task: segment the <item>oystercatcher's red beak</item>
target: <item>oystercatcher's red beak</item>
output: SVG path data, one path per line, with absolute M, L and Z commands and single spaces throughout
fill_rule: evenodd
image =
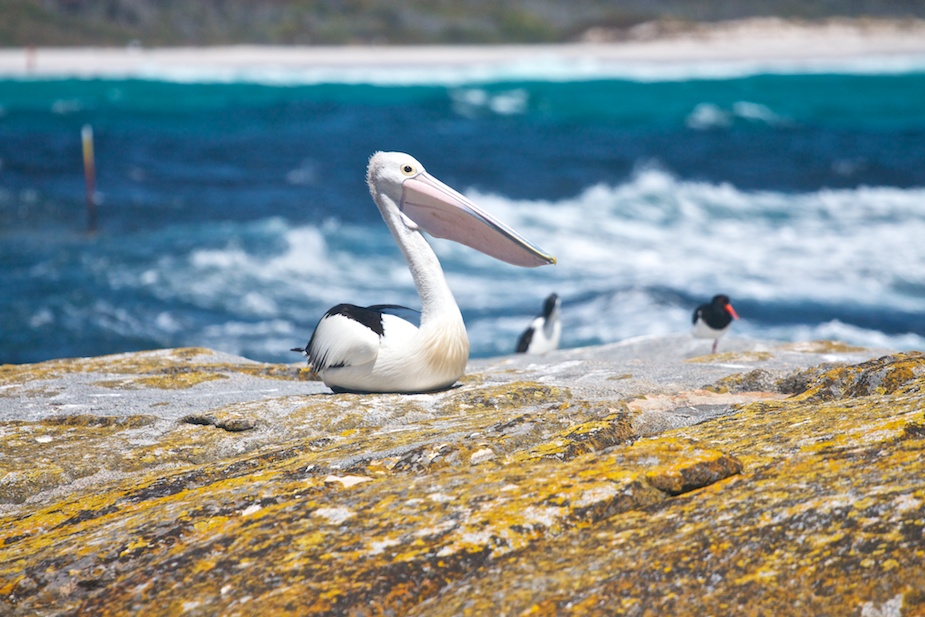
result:
M 725 310 L 735 319 L 739 319 L 738 315 L 730 303 L 725 306 Z

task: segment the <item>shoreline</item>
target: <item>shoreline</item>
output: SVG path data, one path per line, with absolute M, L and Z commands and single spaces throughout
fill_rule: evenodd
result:
M 925 19 L 906 22 L 866 20 L 831 20 L 821 23 L 801 23 L 769 18 L 674 28 L 671 24 L 644 24 L 623 33 L 589 30 L 581 42 L 557 44 L 467 46 L 373 47 L 369 46 L 311 47 L 254 46 L 147 48 L 135 46 L 116 48 L 0 48 L 0 77 L 17 78 L 66 76 L 87 78 L 140 77 L 164 74 L 191 75 L 199 73 L 235 74 L 254 72 L 348 71 L 355 68 L 380 69 L 437 70 L 441 69 L 494 70 L 501 66 L 514 73 L 519 66 L 542 64 L 557 66 L 563 74 L 605 73 L 645 65 L 658 68 L 714 64 L 737 65 L 747 64 L 782 65 L 810 70 L 849 63 L 882 63 L 925 68 Z

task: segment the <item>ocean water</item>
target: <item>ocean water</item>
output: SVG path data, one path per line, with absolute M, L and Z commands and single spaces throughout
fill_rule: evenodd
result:
M 369 195 L 364 180 L 366 161 L 375 150 L 404 150 L 416 156 L 430 172 L 464 193 L 559 259 L 557 266 L 526 270 L 503 264 L 460 245 L 432 240 L 464 314 L 475 358 L 512 352 L 518 335 L 553 290 L 561 296 L 564 348 L 689 330 L 692 309 L 718 292 L 728 294 L 741 317 L 732 334 L 785 341 L 824 339 L 904 350 L 925 348 L 925 58 L 766 66 L 758 64 L 570 67 L 539 59 L 514 66 L 383 71 L 360 68 L 342 72 L 158 73 L 116 78 L 0 78 L 0 364 L 178 346 L 205 346 L 263 361 L 298 361 L 289 348 L 304 345 L 324 310 L 337 303 L 420 305 L 407 268 Z M 94 127 L 99 226 L 87 233 L 80 137 L 83 125 Z

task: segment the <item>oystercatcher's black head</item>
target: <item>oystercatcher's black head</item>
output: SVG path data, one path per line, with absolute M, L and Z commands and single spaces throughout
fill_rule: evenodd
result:
M 710 303 L 699 306 L 695 311 L 693 321 L 696 322 L 700 317 L 710 328 L 718 330 L 724 328 L 729 325 L 733 319 L 739 319 L 738 315 L 731 304 L 730 298 L 724 294 L 718 294 L 713 297 Z
M 730 298 L 724 294 L 718 294 L 712 298 L 711 303 L 729 314 L 735 319 L 739 319 L 739 317 L 733 307 L 732 307 Z

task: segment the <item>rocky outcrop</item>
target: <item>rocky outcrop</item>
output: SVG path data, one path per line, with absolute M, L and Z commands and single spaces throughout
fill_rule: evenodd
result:
M 0 367 L 0 613 L 13 615 L 266 615 L 768 614 L 925 615 L 925 356 L 919 353 L 888 354 L 827 343 L 785 345 L 724 339 L 725 354 L 702 356 L 703 346 L 681 336 L 639 340 L 600 347 L 475 361 L 459 388 L 427 395 L 333 395 L 299 366 L 260 364 L 203 349 L 183 349 Z

